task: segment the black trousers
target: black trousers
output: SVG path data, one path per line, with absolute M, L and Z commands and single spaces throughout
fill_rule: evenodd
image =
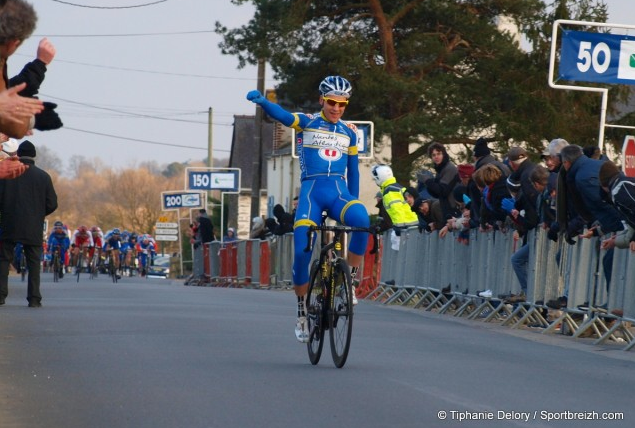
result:
M 42 298 L 40 291 L 40 278 L 41 266 L 42 244 L 34 246 L 30 245 L 23 245 L 28 271 L 28 278 L 27 301 L 30 303 L 39 303 Z M 5 299 L 8 295 L 8 279 L 10 264 L 14 257 L 15 242 L 4 240 L 0 242 L 0 298 Z

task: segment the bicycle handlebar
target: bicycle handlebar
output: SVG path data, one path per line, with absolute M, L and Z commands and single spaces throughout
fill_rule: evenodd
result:
M 312 233 L 317 231 L 328 232 L 328 231 L 333 232 L 345 233 L 350 232 L 366 232 L 372 234 L 374 242 L 373 247 L 370 253 L 375 254 L 377 253 L 379 244 L 378 245 L 380 230 L 379 225 L 373 225 L 369 227 L 358 227 L 339 225 L 341 226 L 330 226 L 322 224 L 323 225 L 313 225 L 308 227 L 307 234 L 307 245 L 304 250 L 304 252 L 311 252 L 313 245 Z

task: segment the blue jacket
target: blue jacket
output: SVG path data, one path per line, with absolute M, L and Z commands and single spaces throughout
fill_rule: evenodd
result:
M 580 156 L 571 166 L 566 175 L 568 195 L 572 197 L 574 206 L 576 212 L 587 220 L 595 220 L 599 222 L 603 233 L 616 232 L 624 229 L 621 221 L 620 216 L 616 209 L 601 198 L 599 179 L 599 169 L 604 161 L 592 159 L 585 156 Z M 588 218 L 589 214 L 592 218 Z

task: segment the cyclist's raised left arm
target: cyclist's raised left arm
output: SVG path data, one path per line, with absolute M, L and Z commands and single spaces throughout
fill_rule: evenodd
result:
M 247 99 L 261 106 L 266 113 L 274 119 L 286 126 L 296 128 L 303 115 L 290 113 L 277 104 L 273 103 L 268 100 L 257 90 L 252 90 L 247 95 Z

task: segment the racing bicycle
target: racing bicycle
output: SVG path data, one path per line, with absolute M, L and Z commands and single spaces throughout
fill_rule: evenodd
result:
M 349 232 L 367 232 L 373 235 L 374 245 L 371 253 L 376 253 L 378 248 L 378 226 L 363 228 L 339 225 L 335 226 L 322 225 L 310 226 L 307 232 L 308 244 L 304 251 L 308 252 L 312 251 L 314 232 L 319 232 L 321 247 L 318 259 L 312 263 L 310 271 L 310 281 L 307 296 L 307 318 L 309 333 L 309 337 L 307 345 L 309 358 L 313 365 L 318 364 L 323 350 L 326 329 L 329 330 L 330 345 L 332 358 L 335 366 L 339 368 L 343 367 L 347 359 L 351 343 L 353 319 L 352 284 L 349 265 L 342 255 L 343 237 Z M 330 242 L 325 232 L 332 232 Z M 323 216 L 323 223 L 327 216 Z

